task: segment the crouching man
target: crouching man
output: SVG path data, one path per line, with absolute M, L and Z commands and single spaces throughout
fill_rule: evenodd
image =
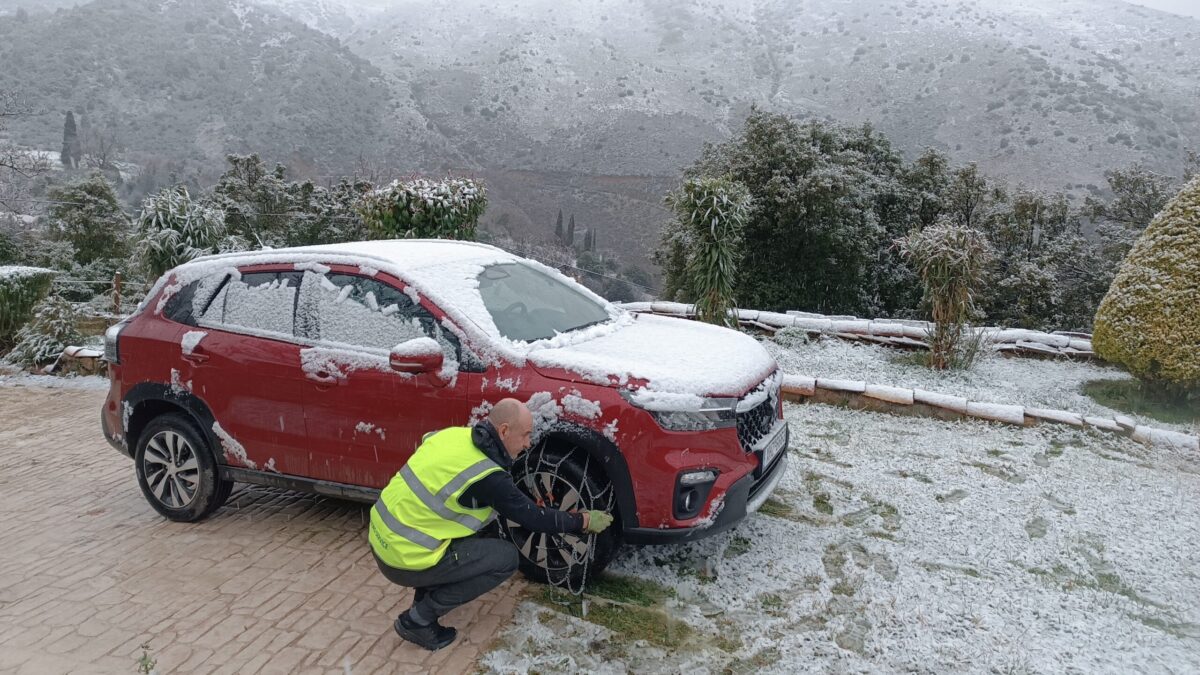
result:
M 441 649 L 455 641 L 456 629 L 440 625 L 438 618 L 498 586 L 516 571 L 518 563 L 518 549 L 509 541 L 475 536 L 496 515 L 512 520 L 527 530 L 550 533 L 600 533 L 612 523 L 612 516 L 602 511 L 574 513 L 539 507 L 517 488 L 509 472 L 513 459 L 530 446 L 533 418 L 525 405 L 514 399 L 505 399 L 496 404 L 486 420 L 472 427 L 453 427 L 429 435 L 383 491 L 371 511 L 369 538 L 377 564 L 388 581 L 414 589 L 414 605 L 396 618 L 394 629 L 402 638 L 429 650 Z

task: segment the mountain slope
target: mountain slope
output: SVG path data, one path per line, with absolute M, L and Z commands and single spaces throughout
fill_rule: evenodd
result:
M 335 40 L 282 15 L 230 0 L 189 0 L 185 2 L 141 0 L 99 0 L 73 9 L 33 14 L 19 24 L 15 18 L 0 18 L 0 86 L 21 91 L 41 114 L 12 122 L 12 136 L 26 145 L 54 148 L 61 142 L 63 110 L 74 109 L 90 127 L 115 135 L 133 152 L 173 159 L 190 158 L 213 163 L 230 151 L 254 151 L 330 167 L 350 165 L 357 153 L 387 145 L 397 132 L 388 89 L 376 68 L 339 45 Z
M 752 104 L 793 114 L 827 116 L 849 122 L 872 122 L 910 152 L 930 144 L 1012 178 L 1059 187 L 1099 182 L 1102 170 L 1160 153 L 1162 169 L 1178 166 L 1184 147 L 1200 143 L 1200 118 L 1194 105 L 1200 68 L 1200 22 L 1110 0 L 1066 0 L 1052 4 L 1018 0 L 993 9 L 980 2 L 800 0 L 757 0 L 747 3 L 659 0 L 624 0 L 562 4 L 548 0 L 530 0 L 517 5 L 468 0 L 451 4 L 409 0 L 374 18 L 348 41 L 351 48 L 407 84 L 420 111 L 483 163 L 607 174 L 671 174 L 696 153 L 701 141 L 727 136 Z

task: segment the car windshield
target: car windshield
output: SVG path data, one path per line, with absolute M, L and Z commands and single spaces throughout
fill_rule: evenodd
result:
M 608 321 L 610 317 L 605 307 L 573 286 L 522 263 L 498 263 L 486 267 L 477 277 L 481 297 L 501 335 L 509 339 L 526 342 L 552 338 L 556 335 Z

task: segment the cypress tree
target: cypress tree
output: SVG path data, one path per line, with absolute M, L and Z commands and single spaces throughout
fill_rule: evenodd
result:
M 67 110 L 64 125 L 62 150 L 60 159 L 65 168 L 76 168 L 81 158 L 80 142 L 74 116 L 72 111 Z
M 557 241 L 562 242 L 564 234 L 563 227 L 563 215 L 561 209 L 559 209 L 556 220 L 555 231 L 555 236 Z
M 1200 342 L 1200 267 L 1195 263 L 1200 255 L 1200 178 L 1193 178 L 1156 216 L 1138 238 L 1117 273 L 1095 316 L 1093 343 L 1096 354 L 1107 361 L 1118 364 L 1160 392 L 1185 393 L 1189 390 L 1200 391 L 1200 361 L 1196 357 L 1196 347 Z
M 571 214 L 567 228 L 564 243 L 568 246 L 574 246 L 575 224 L 574 214 Z

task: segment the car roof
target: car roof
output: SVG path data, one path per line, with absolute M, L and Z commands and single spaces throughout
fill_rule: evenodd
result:
M 496 247 L 475 242 L 434 239 L 392 239 L 349 242 L 230 253 L 200 258 L 192 262 L 208 262 L 218 259 L 235 265 L 287 261 L 298 254 L 309 260 L 326 255 L 340 257 L 359 257 L 364 259 L 390 263 L 403 272 L 421 269 L 449 263 L 476 261 L 482 262 L 519 260 L 517 256 Z

